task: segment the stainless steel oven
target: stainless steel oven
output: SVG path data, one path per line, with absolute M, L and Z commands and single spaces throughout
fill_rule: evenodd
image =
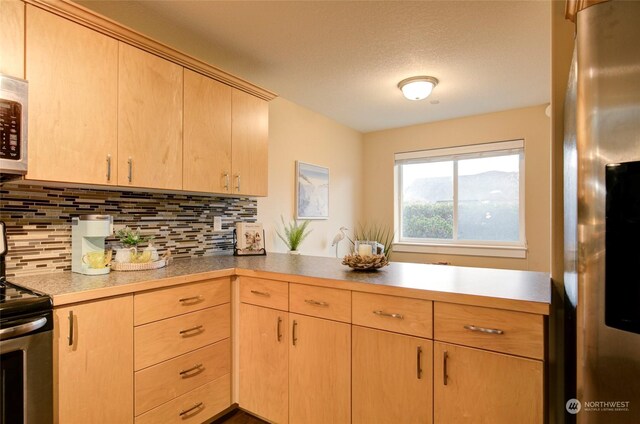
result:
M 53 420 L 53 366 L 52 362 L 53 326 L 52 301 L 49 296 L 19 287 L 6 281 L 4 264 L 7 247 L 4 223 L 0 221 L 0 373 L 0 424 L 51 424 Z
M 28 83 L 24 80 L 0 74 L 0 181 L 19 177 L 27 173 L 27 151 Z

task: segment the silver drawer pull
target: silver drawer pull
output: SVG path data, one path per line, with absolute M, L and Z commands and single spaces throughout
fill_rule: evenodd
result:
M 203 367 L 202 369 L 203 365 L 201 364 L 197 364 L 192 367 L 188 369 L 180 371 L 179 374 L 184 378 L 186 378 L 191 376 L 194 374 L 188 374 L 194 371 L 198 370 L 198 372 L 202 371 Z
M 464 328 L 471 331 L 481 332 L 483 333 L 500 335 L 505 333 L 503 330 L 495 329 L 488 328 L 478 327 L 474 325 L 464 325 Z
M 199 302 L 203 300 L 203 297 L 200 295 L 196 296 L 189 297 L 179 299 L 179 302 L 184 303 L 195 303 Z
M 203 325 L 199 325 L 183 330 L 179 331 L 179 334 L 183 336 L 188 335 L 190 335 L 187 333 L 195 332 L 195 331 L 199 332 L 203 331 Z
M 381 310 L 376 310 L 372 312 L 378 316 L 394 318 L 399 319 L 404 319 L 404 316 L 402 314 L 394 313 L 386 313 Z
M 305 302 L 311 305 L 316 306 L 324 307 L 328 307 L 330 305 L 326 302 L 322 301 L 318 301 L 311 299 L 305 299 Z
M 179 413 L 179 416 L 182 417 L 199 408 L 203 406 L 203 402 L 199 402 L 191 407 L 191 408 L 184 410 Z
M 270 297 L 270 293 L 266 292 L 259 291 L 255 290 L 250 290 L 251 293 L 259 296 Z

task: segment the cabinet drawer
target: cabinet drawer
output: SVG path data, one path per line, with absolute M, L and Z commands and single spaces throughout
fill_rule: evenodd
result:
M 136 294 L 134 298 L 134 325 L 139 325 L 187 313 L 230 302 L 230 278 L 221 278 L 201 282 Z
M 240 277 L 240 301 L 246 303 L 287 311 L 289 306 L 288 283 L 280 281 L 249 277 Z
M 290 284 L 290 311 L 302 314 L 339 321 L 351 323 L 351 292 L 346 290 L 295 284 Z
M 134 331 L 135 359 L 135 370 L 139 370 L 177 356 L 218 341 L 230 337 L 230 304 L 226 304 L 136 327 Z
M 432 301 L 357 292 L 353 292 L 353 324 L 428 338 L 432 337 Z
M 180 424 L 189 423 L 198 424 L 206 421 L 225 409 L 231 405 L 231 399 L 230 374 L 227 374 L 217 379 L 197 388 L 179 397 L 145 413 L 135 418 L 135 424 Z
M 137 372 L 135 376 L 135 415 L 139 415 L 151 409 L 188 392 L 208 382 L 230 373 L 231 369 L 230 348 L 230 338 L 221 341 Z
M 436 302 L 434 313 L 434 339 L 490 350 L 539 359 L 544 359 L 544 327 L 543 316 L 534 314 L 479 307 Z

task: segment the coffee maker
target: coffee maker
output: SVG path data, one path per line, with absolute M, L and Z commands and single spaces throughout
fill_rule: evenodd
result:
M 105 253 L 105 239 L 113 233 L 113 220 L 111 215 L 83 215 L 81 216 L 72 218 L 72 271 L 78 273 L 89 275 L 97 275 L 106 274 L 110 272 L 109 262 L 111 257 L 111 251 Z

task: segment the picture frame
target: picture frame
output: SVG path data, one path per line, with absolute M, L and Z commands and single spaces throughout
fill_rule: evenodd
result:
M 238 222 L 235 229 L 233 231 L 234 256 L 261 256 L 266 255 L 266 251 L 264 242 L 265 238 L 263 227 L 261 223 L 252 223 Z
M 298 161 L 296 161 L 296 219 L 305 220 L 320 220 L 329 219 L 329 185 L 330 179 L 329 168 Z

